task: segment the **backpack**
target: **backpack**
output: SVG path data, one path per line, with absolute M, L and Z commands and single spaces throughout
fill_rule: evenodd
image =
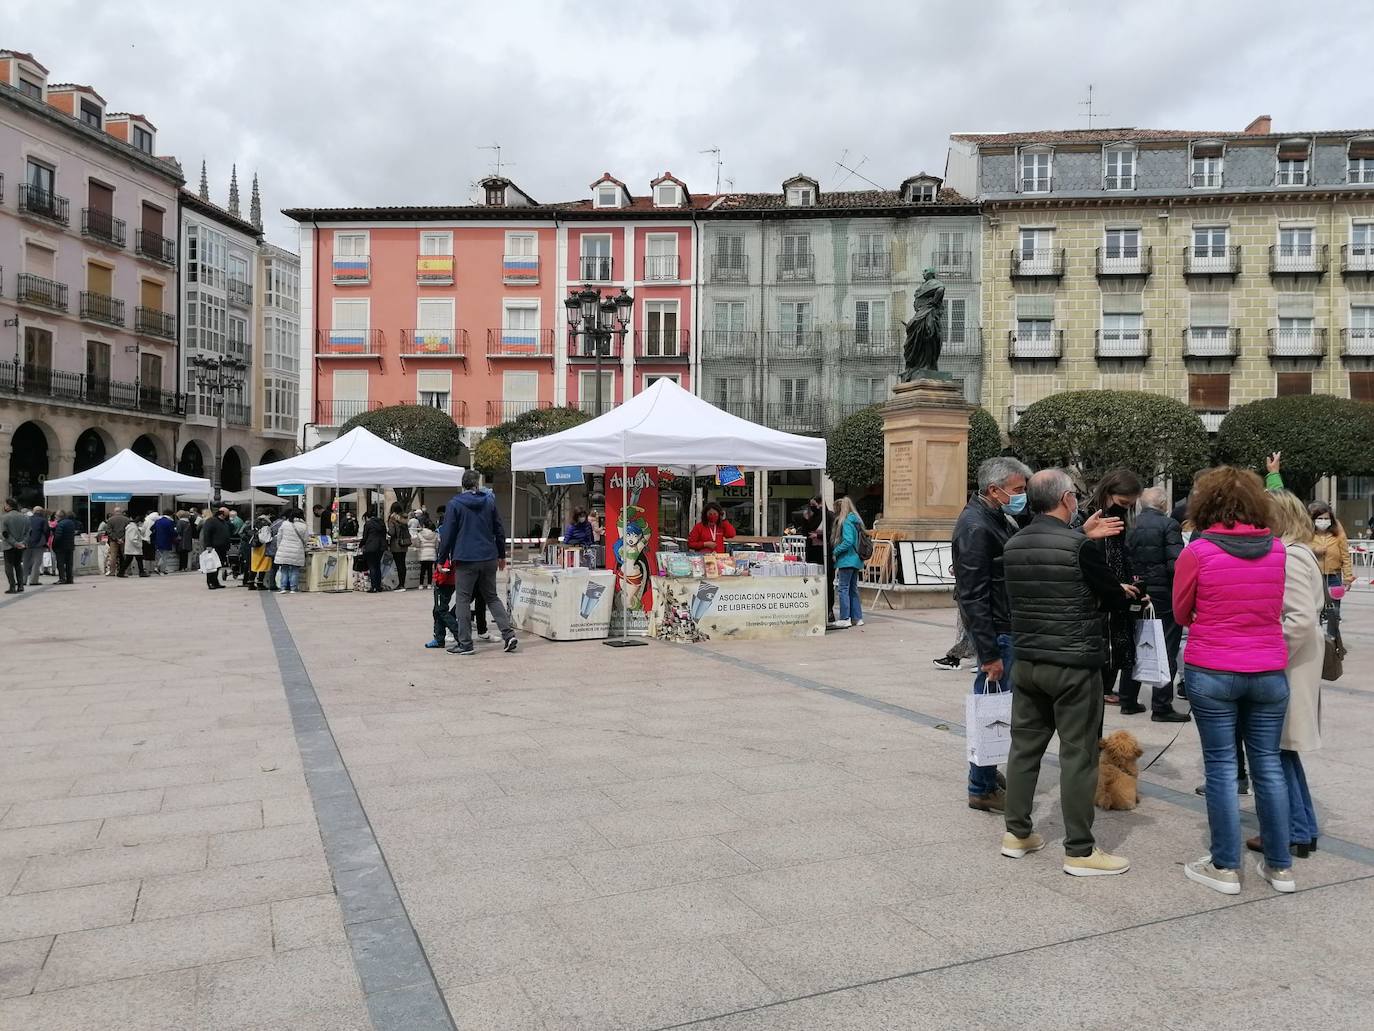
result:
M 857 548 L 857 552 L 860 559 L 866 562 L 872 558 L 874 550 L 873 539 L 860 522 L 858 531 Z
M 408 526 L 406 523 L 397 523 L 394 539 L 396 545 L 407 549 L 412 546 L 412 541 Z

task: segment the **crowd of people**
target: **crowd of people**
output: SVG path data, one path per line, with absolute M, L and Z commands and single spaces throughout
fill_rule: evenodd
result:
M 1187 879 L 1227 894 L 1239 893 L 1242 846 L 1259 854 L 1254 872 L 1278 892 L 1294 891 L 1293 859 L 1315 850 L 1320 832 L 1301 756 L 1320 747 L 1320 684 L 1326 647 L 1322 622 L 1339 619 L 1339 596 L 1352 580 L 1344 531 L 1328 505 L 1304 502 L 1283 487 L 1278 454 L 1269 460 L 1267 481 L 1248 470 L 1222 466 L 1198 473 L 1185 505 L 1171 513 L 1164 490 L 1148 488 L 1130 470 L 1110 470 L 1085 500 L 1066 471 L 1053 468 L 1034 472 L 1013 457 L 994 457 L 977 470 L 977 491 L 957 520 L 952 542 L 960 632 L 954 648 L 934 662 L 942 669 L 959 669 L 966 651 L 977 665 L 973 693 L 1012 690 L 1011 741 L 1005 776 L 994 767 L 969 763 L 968 806 L 1004 817 L 1003 855 L 1019 859 L 1046 847 L 1033 825 L 1032 804 L 1044 752 L 1057 732 L 1066 873 L 1080 877 L 1128 872 L 1130 861 L 1100 849 L 1092 833 L 1105 706 L 1112 704 L 1125 716 L 1143 713 L 1134 646 L 1142 618 L 1160 620 L 1167 654 L 1167 674 L 1150 685 L 1152 719 L 1168 723 L 1196 722 L 1203 753 L 1210 852 L 1183 865 Z M 1238 798 L 1253 787 L 1261 834 L 1241 842 Z M 1191 714 L 1174 709 L 1174 685 L 1181 669 L 1179 694 L 1188 698 Z
M 14 498 L 6 498 L 0 516 L 0 549 L 3 553 L 7 585 L 6 594 L 21 594 L 27 586 L 39 586 L 44 572 L 44 557 L 52 555 L 53 573 L 61 584 L 72 584 L 74 575 L 74 554 L 78 529 L 77 522 L 69 511 L 59 509 L 49 512 L 40 505 L 24 510 Z

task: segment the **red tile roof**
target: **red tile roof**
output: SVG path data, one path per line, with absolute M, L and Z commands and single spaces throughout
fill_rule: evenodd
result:
M 139 113 L 121 112 L 106 112 L 107 121 L 110 118 L 126 118 L 130 120 L 136 120 L 155 130 L 156 126 L 145 116 Z
M 102 104 L 106 103 L 105 99 L 89 85 L 70 83 L 55 83 L 47 85 L 49 93 L 55 90 L 63 91 L 68 90 L 84 92 L 89 94 L 100 100 Z
M 0 50 L 0 57 L 11 57 L 21 59 L 26 61 L 42 71 L 46 75 L 50 71 L 45 67 L 30 53 L 13 50 Z
M 808 209 L 839 209 L 919 206 L 915 203 L 905 200 L 901 191 L 893 190 L 864 190 L 860 191 L 834 191 L 822 192 L 814 205 L 806 207 L 795 207 L 801 218 Z M 737 193 L 724 195 L 715 209 L 747 209 L 762 210 L 788 208 L 785 195 L 774 193 Z M 941 188 L 934 203 L 947 204 L 971 204 L 969 200 L 951 188 Z

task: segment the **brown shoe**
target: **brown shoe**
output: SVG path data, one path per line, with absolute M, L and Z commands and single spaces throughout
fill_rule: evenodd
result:
M 1004 812 L 1005 804 L 1005 792 L 1000 789 L 992 793 L 984 795 L 970 795 L 968 801 L 969 808 L 979 811 L 1000 814 Z

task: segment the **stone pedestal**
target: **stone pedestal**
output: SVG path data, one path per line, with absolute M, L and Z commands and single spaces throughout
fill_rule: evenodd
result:
M 897 532 L 906 540 L 949 541 L 954 524 L 967 499 L 967 455 L 970 405 L 964 400 L 960 382 L 952 380 L 921 380 L 897 385 L 883 409 L 885 470 L 883 515 L 876 529 Z

